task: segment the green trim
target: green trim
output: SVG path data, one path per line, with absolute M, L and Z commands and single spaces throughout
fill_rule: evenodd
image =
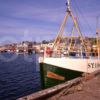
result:
M 61 83 L 75 78 L 81 76 L 82 72 L 80 72 L 72 70 L 66 69 L 59 67 L 47 64 L 43 63 L 40 63 L 40 68 L 41 78 L 41 82 L 42 88 L 46 88 L 54 86 Z M 51 78 L 48 78 L 47 76 L 47 72 L 50 71 L 54 73 L 62 76 L 66 78 L 65 79 L 64 81 Z

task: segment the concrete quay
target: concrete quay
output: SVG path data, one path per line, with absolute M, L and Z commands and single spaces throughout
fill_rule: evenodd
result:
M 23 97 L 18 99 L 19 100 L 100 100 L 100 70 L 95 72 L 94 72 L 90 74 L 86 74 L 86 73 L 82 75 L 84 76 L 80 77 L 79 77 L 70 81 L 68 81 L 59 85 L 43 90 Z

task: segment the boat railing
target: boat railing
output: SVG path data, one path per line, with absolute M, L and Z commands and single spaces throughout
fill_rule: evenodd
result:
M 66 57 L 73 58 L 84 58 L 82 59 L 89 58 L 98 58 L 98 52 L 80 52 L 82 51 L 78 52 L 75 51 L 71 52 L 66 52 L 58 51 L 60 52 L 56 51 L 53 51 L 49 54 L 44 53 L 44 57 L 46 57 L 51 58 L 49 57 L 58 58 Z

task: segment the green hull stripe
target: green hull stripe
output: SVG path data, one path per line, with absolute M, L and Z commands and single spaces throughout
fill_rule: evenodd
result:
M 73 79 L 82 75 L 82 72 L 75 71 L 73 70 L 65 69 L 55 66 L 43 63 L 40 63 L 40 68 L 41 78 L 41 82 L 42 88 L 46 88 L 51 87 L 66 81 Z M 47 72 L 49 71 L 64 77 L 66 79 L 64 80 L 60 80 L 52 78 L 47 77 Z

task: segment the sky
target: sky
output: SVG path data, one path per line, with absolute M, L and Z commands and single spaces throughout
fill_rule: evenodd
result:
M 65 15 L 66 11 L 66 4 L 65 6 L 66 0 L 0 0 L 0 41 L 1 45 L 3 42 L 16 42 L 28 40 L 29 41 L 36 41 L 49 40 L 55 38 L 56 35 L 58 31 L 62 21 Z M 81 31 L 82 32 L 84 36 L 95 36 L 96 26 L 96 17 L 99 16 L 100 16 L 100 0 L 71 0 L 71 8 L 74 15 L 74 16 L 78 16 L 79 20 L 79 24 Z M 65 28 L 65 32 L 67 35 L 70 31 L 72 22 L 70 18 L 68 18 L 67 24 Z

